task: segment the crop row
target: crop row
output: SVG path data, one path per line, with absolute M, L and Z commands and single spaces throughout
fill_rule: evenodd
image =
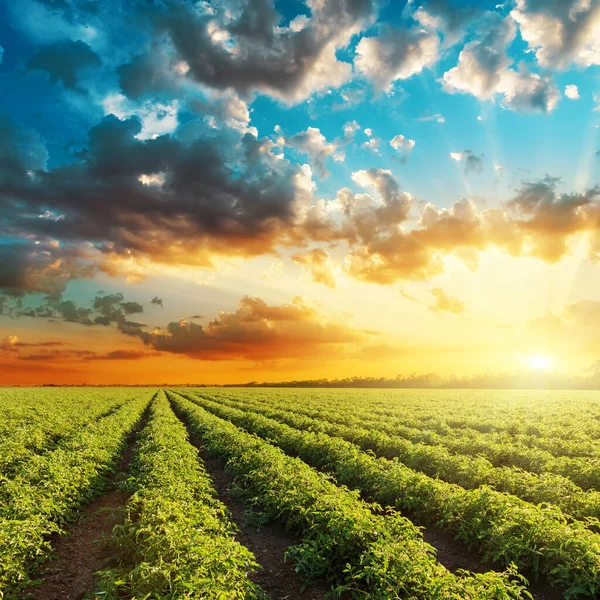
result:
M 416 443 L 447 448 L 452 453 L 470 457 L 481 456 L 487 459 L 495 467 L 512 466 L 535 473 L 552 473 L 566 478 L 584 489 L 600 489 L 600 459 L 590 458 L 556 457 L 546 451 L 519 446 L 508 442 L 503 443 L 484 440 L 485 436 L 481 434 L 477 437 L 454 438 L 444 436 L 431 431 L 424 431 L 416 428 L 390 425 L 385 419 L 354 415 L 350 412 L 332 407 L 309 407 L 277 397 L 276 405 L 291 408 L 296 412 L 316 418 L 351 426 L 357 425 L 368 430 L 387 433 Z
M 30 581 L 30 575 L 43 560 L 50 547 L 47 535 L 60 531 L 62 526 L 76 515 L 79 508 L 94 497 L 104 486 L 106 476 L 115 466 L 126 442 L 127 436 L 141 416 L 150 399 L 149 392 L 144 392 L 110 415 L 94 423 L 71 438 L 59 448 L 35 457 L 28 461 L 14 478 L 3 480 L 0 490 L 0 597 L 17 598 Z
M 190 444 L 185 427 L 174 414 L 161 390 L 150 405 L 148 422 L 140 434 L 136 446 L 132 484 L 135 490 L 128 503 L 128 516 L 123 526 L 115 528 L 112 540 L 118 550 L 118 567 L 104 570 L 96 594 L 106 600 L 121 598 L 204 598 L 208 600 L 258 598 L 263 593 L 247 577 L 258 566 L 251 552 L 235 540 L 235 530 L 228 518 L 226 507 L 216 499 L 212 484 L 200 462 L 196 448 Z
M 50 402 L 41 402 L 36 406 L 25 407 L 10 418 L 3 416 L 3 424 L 5 430 L 0 437 L 0 476 L 10 477 L 27 461 L 32 457 L 53 448 L 81 428 L 113 412 L 135 395 L 129 390 L 126 395 L 120 391 L 109 395 L 105 393 L 100 396 L 81 392 L 74 398 L 70 393 L 60 397 L 52 397 Z M 39 395 L 42 400 L 45 396 Z
M 192 396 L 195 402 L 211 412 L 265 438 L 316 467 L 332 472 L 339 482 L 361 490 L 384 505 L 409 511 L 420 524 L 437 523 L 477 550 L 485 561 L 492 560 L 504 564 L 514 563 L 521 569 L 565 587 L 565 598 L 595 596 L 600 588 L 600 537 L 590 531 L 580 522 L 568 523 L 559 509 L 549 506 L 537 506 L 510 495 L 498 492 L 486 487 L 470 490 L 426 476 L 398 462 L 372 456 L 348 441 L 320 433 L 298 430 L 258 414 L 225 406 L 197 396 Z
M 486 485 L 501 492 L 509 493 L 534 504 L 545 503 L 553 504 L 572 517 L 597 524 L 595 520 L 600 518 L 600 492 L 594 490 L 584 491 L 567 478 L 549 473 L 537 474 L 512 467 L 495 467 L 484 457 L 453 454 L 443 446 L 429 446 L 356 425 L 351 426 L 303 415 L 293 409 L 278 409 L 241 397 L 235 399 L 219 395 L 218 402 L 231 406 L 248 409 L 300 429 L 322 432 L 354 443 L 364 450 L 374 451 L 377 455 L 390 459 L 395 457 L 410 468 L 468 489 L 473 489 Z M 212 398 L 202 392 L 197 392 L 198 396 Z
M 594 392 L 576 391 L 563 392 L 534 390 L 523 391 L 507 390 L 344 390 L 339 394 L 333 394 L 336 390 L 312 390 L 308 396 L 306 390 L 298 391 L 302 398 L 320 402 L 334 400 L 344 406 L 367 407 L 370 413 L 380 416 L 403 419 L 405 424 L 419 427 L 426 423 L 427 427 L 443 435 L 451 435 L 453 430 L 474 429 L 482 433 L 507 433 L 521 439 L 540 437 L 548 440 L 555 438 L 569 441 L 575 436 L 582 440 L 588 437 L 597 437 L 600 433 L 600 424 L 597 419 L 599 405 L 597 396 Z
M 213 415 L 179 395 L 168 393 L 175 410 L 189 425 L 209 452 L 227 460 L 226 466 L 233 474 L 235 487 L 256 508 L 270 517 L 282 520 L 287 527 L 300 532 L 303 540 L 288 552 L 296 560 L 296 569 L 308 579 L 322 578 L 337 584 L 335 595 L 350 590 L 355 598 L 368 598 L 374 600 L 390 600 L 396 598 L 460 600 L 506 599 L 523 597 L 522 586 L 512 569 L 505 573 L 464 574 L 460 576 L 452 574 L 436 561 L 433 548 L 424 542 L 420 531 L 406 518 L 396 513 L 387 515 L 375 514 L 373 506 L 362 501 L 357 493 L 336 485 L 325 475 L 316 471 L 297 458 L 288 456 L 270 444 Z
M 383 426 L 388 433 L 401 433 L 407 429 L 420 431 L 421 437 L 442 436 L 454 440 L 456 444 L 474 443 L 483 444 L 508 444 L 520 453 L 530 450 L 543 450 L 556 457 L 564 456 L 577 457 L 600 457 L 600 450 L 594 441 L 600 432 L 598 421 L 598 405 L 590 400 L 586 405 L 578 405 L 576 414 L 570 401 L 563 408 L 553 399 L 546 399 L 528 396 L 529 405 L 518 407 L 508 398 L 498 399 L 496 407 L 483 399 L 473 408 L 469 420 L 456 414 L 464 410 L 464 401 L 460 400 L 445 401 L 437 396 L 429 397 L 433 392 L 429 391 L 425 401 L 416 402 L 420 395 L 412 391 L 410 397 L 378 391 L 376 395 L 345 390 L 343 395 L 331 392 L 298 390 L 281 392 L 272 390 L 246 390 L 243 396 L 266 402 L 281 402 L 314 408 L 339 409 L 348 417 Z M 552 423 L 544 425 L 540 422 L 552 414 Z M 510 420 L 503 428 L 497 424 L 509 416 Z M 536 401 L 540 404 L 531 406 Z M 503 460 L 511 457 L 498 458 Z

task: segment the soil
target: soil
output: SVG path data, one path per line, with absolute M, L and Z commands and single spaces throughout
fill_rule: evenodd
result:
M 258 584 L 274 600 L 324 600 L 330 589 L 325 583 L 313 584 L 301 593 L 302 582 L 295 571 L 291 561 L 284 562 L 285 553 L 290 546 L 298 544 L 300 540 L 277 523 L 269 523 L 261 526 L 260 530 L 246 522 L 244 503 L 231 495 L 229 488 L 233 478 L 223 467 L 223 460 L 202 455 L 204 465 L 212 480 L 220 501 L 226 505 L 230 512 L 232 521 L 238 526 L 239 532 L 236 537 L 238 541 L 252 551 L 262 568 L 252 575 L 251 579 Z
M 423 530 L 424 540 L 433 546 L 437 552 L 437 560 L 450 571 L 455 572 L 460 569 L 466 570 L 476 573 L 484 573 L 493 569 L 499 571 L 503 570 L 501 565 L 491 565 L 481 562 L 477 553 L 468 549 L 466 545 L 460 541 L 455 539 L 452 535 L 439 527 L 429 526 Z M 564 600 L 563 592 L 540 579 L 540 581 L 529 584 L 528 589 L 535 600 Z M 532 580 L 529 574 L 524 574 L 531 582 Z
M 107 492 L 85 506 L 78 521 L 66 528 L 66 535 L 54 535 L 51 539 L 55 559 L 51 561 L 40 579 L 41 583 L 29 590 L 29 597 L 35 600 L 81 600 L 87 597 L 93 590 L 96 572 L 105 566 L 111 555 L 111 551 L 106 541 L 110 536 L 114 526 L 124 521 L 125 513 L 124 509 L 129 495 L 118 489 L 118 482 L 124 480 L 129 472 L 134 453 L 134 445 L 137 432 L 141 429 L 141 424 L 130 436 L 125 450 L 114 473 L 110 476 Z
M 489 567 L 481 563 L 478 554 L 471 551 L 462 543 L 454 538 L 451 534 L 439 527 L 433 526 L 429 526 L 423 530 L 423 536 L 424 540 L 435 548 L 438 562 L 452 572 L 462 569 L 477 573 L 482 573 L 488 571 Z

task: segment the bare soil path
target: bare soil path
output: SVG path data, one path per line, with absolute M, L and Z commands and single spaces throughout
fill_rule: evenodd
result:
M 252 551 L 262 568 L 252 576 L 252 580 L 259 584 L 272 600 L 324 600 L 330 589 L 325 583 L 312 585 L 301 593 L 302 582 L 295 571 L 292 561 L 284 562 L 285 553 L 290 546 L 298 544 L 300 540 L 277 523 L 266 523 L 258 531 L 256 525 L 247 524 L 246 512 L 244 503 L 232 496 L 229 490 L 232 480 L 231 474 L 224 470 L 223 461 L 217 458 L 208 457 L 201 452 L 206 470 L 210 476 L 219 498 L 229 509 L 233 522 L 240 528 L 236 539 Z
M 115 471 L 110 477 L 106 492 L 85 506 L 79 519 L 68 527 L 66 535 L 56 535 L 52 537 L 54 559 L 49 562 L 39 584 L 29 590 L 29 597 L 35 600 L 81 600 L 88 597 L 93 590 L 96 572 L 102 569 L 110 558 L 111 552 L 106 540 L 110 537 L 114 526 L 124 521 L 125 514 L 124 509 L 129 495 L 118 488 L 118 484 L 127 478 L 133 460 L 136 435 L 143 428 L 141 423 L 129 436 L 126 447 Z

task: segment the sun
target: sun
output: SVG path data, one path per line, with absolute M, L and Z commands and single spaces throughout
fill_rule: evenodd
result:
M 537 354 L 535 355 L 531 355 L 526 357 L 526 363 L 529 368 L 533 370 L 548 370 L 552 368 L 555 364 L 555 360 L 551 357 L 546 355 Z

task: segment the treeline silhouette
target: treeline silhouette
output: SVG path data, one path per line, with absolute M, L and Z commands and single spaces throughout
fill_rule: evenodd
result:
M 297 388 L 374 388 L 407 389 L 420 388 L 443 389 L 594 389 L 600 389 L 600 373 L 596 372 L 588 376 L 567 375 L 559 373 L 553 373 L 517 372 L 519 373 L 485 374 L 469 376 L 443 376 L 433 373 L 404 376 L 399 375 L 394 378 L 378 377 L 356 377 L 332 379 L 312 379 L 275 382 L 258 382 L 254 381 L 241 384 L 230 384 L 223 387 L 274 387 Z

